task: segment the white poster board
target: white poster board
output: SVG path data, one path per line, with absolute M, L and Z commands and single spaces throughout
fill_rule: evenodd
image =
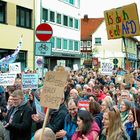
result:
M 101 62 L 101 74 L 106 75 L 112 75 L 113 69 L 113 64 L 109 62 Z
M 13 63 L 9 64 L 9 72 L 12 73 L 17 73 L 15 74 L 21 73 L 21 63 L 19 62 L 15 63 Z
M 0 76 L 0 85 L 5 86 L 10 86 L 14 85 L 15 81 L 16 75 L 15 73 L 1 73 Z

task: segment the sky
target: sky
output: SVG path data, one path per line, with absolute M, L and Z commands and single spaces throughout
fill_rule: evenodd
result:
M 104 17 L 104 12 L 105 10 L 109 10 L 113 8 L 116 8 L 126 5 L 133 3 L 136 3 L 137 5 L 138 12 L 139 18 L 140 20 L 140 0 L 82 0 L 80 1 L 81 3 L 81 18 L 85 15 L 83 14 L 88 14 L 88 17 L 91 18 L 97 18 Z

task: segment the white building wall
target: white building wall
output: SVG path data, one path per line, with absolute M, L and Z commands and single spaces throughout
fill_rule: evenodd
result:
M 99 53 L 101 53 L 105 56 L 102 57 L 108 57 L 106 58 L 113 57 L 118 57 L 116 56 L 120 57 L 120 56 L 124 57 L 122 51 L 122 39 L 116 39 L 108 40 L 107 35 L 105 23 L 104 21 L 99 27 L 92 35 L 92 44 L 93 48 L 97 47 Z M 101 45 L 99 46 L 95 45 L 95 38 L 101 38 Z

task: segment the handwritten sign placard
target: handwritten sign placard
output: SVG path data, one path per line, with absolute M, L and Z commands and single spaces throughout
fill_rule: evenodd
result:
M 125 74 L 124 79 L 125 79 L 125 83 L 128 84 L 133 84 L 133 75 L 131 74 Z
M 54 72 L 54 71 L 52 72 L 47 72 L 46 74 L 44 83 L 42 92 L 40 98 L 40 102 L 43 107 L 46 107 L 54 109 L 58 109 L 61 101 L 64 94 L 64 84 L 66 83 L 67 75 L 68 77 L 68 72 L 62 71 L 58 71 Z
M 3 85 L 10 86 L 14 85 L 16 76 L 18 76 L 14 73 L 1 73 L 0 76 L 0 85 L 1 85 L 5 86 Z
M 110 10 L 104 11 L 105 22 L 106 24 L 108 39 L 114 39 L 124 37 L 128 37 L 140 35 L 140 30 L 138 14 L 137 10 L 137 6 L 134 2 L 133 4 L 131 4 L 117 8 L 115 10 L 115 8 Z
M 37 89 L 38 87 L 38 74 L 22 74 L 22 89 Z
M 101 65 L 101 74 L 106 75 L 112 75 L 113 67 L 112 63 L 104 62 L 102 62 Z
M 123 83 L 124 77 L 125 76 L 117 75 L 117 77 L 115 77 L 115 83 L 121 83 L 119 84 Z

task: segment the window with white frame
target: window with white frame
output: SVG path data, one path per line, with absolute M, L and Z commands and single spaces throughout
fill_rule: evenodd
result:
M 56 47 L 57 49 L 61 49 L 61 38 L 56 38 Z
M 99 38 L 95 38 L 95 45 L 101 45 L 101 38 L 97 37 Z
M 63 39 L 63 49 L 66 50 L 67 50 L 68 42 L 68 40 L 67 39 Z
M 59 24 L 61 24 L 61 14 L 59 13 L 57 13 L 56 18 L 56 22 Z
M 73 41 L 71 40 L 69 40 L 69 50 L 73 50 Z
M 74 41 L 74 49 L 75 51 L 79 51 L 79 42 L 78 41 Z
M 51 11 L 50 12 L 50 20 L 51 22 L 55 22 L 55 12 Z
M 44 21 L 48 21 L 48 9 L 43 8 L 43 19 Z
M 69 27 L 73 27 L 73 18 L 69 17 Z
M 79 23 L 78 19 L 75 19 L 74 22 L 74 28 L 78 29 L 79 27 Z
M 68 26 L 68 16 L 64 15 L 63 16 L 63 25 Z

